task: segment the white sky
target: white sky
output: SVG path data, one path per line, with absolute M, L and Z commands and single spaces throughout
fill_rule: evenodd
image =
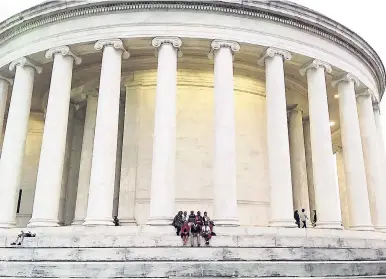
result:
M 291 1 L 315 10 L 333 19 L 351 29 L 367 41 L 378 53 L 386 65 L 386 41 L 385 36 L 384 21 L 386 6 L 386 0 L 291 0 Z M 1 5 L 0 14 L 0 22 L 13 15 L 23 10 L 40 3 L 45 2 L 41 0 L 0 0 L 0 2 L 8 2 L 4 5 Z M 383 123 L 386 123 L 386 94 L 382 101 Z

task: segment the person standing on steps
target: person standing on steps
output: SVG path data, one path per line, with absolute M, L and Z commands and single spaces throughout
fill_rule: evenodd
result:
M 312 226 L 315 227 L 316 226 L 317 218 L 316 210 L 313 210 L 314 214 L 313 217 Z
M 294 217 L 296 225 L 297 223 L 298 228 L 300 228 L 300 217 L 297 209 L 296 211 L 295 209 L 294 213 Z
M 306 222 L 308 218 L 305 212 L 305 209 L 302 209 L 302 212 L 300 214 L 300 220 L 302 223 L 302 228 L 307 228 L 306 223 Z
M 116 215 L 115 217 L 114 215 L 113 220 L 114 226 L 120 226 L 119 220 Z

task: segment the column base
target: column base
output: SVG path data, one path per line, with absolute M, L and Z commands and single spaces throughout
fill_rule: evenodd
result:
M 84 221 L 85 220 L 73 220 L 73 223 L 72 221 L 71 226 L 79 226 L 83 225 Z
M 382 232 L 386 233 L 386 226 L 374 226 L 374 229 L 378 232 Z
M 341 222 L 316 222 L 316 224 L 315 228 L 318 229 L 328 229 L 343 230 L 343 227 Z
M 60 226 L 58 222 L 58 220 L 47 219 L 43 219 L 38 218 L 34 219 L 31 219 L 28 224 L 27 227 L 58 227 Z
M 147 224 L 147 225 L 152 226 L 171 226 L 172 222 L 173 219 L 169 217 L 149 217 Z
M 119 222 L 119 225 L 122 226 L 137 226 L 137 223 L 135 219 L 134 218 L 130 218 L 126 219 L 124 218 L 122 219 L 118 218 Z
M 238 218 L 216 218 L 212 221 L 214 221 L 215 226 L 230 227 L 236 227 L 240 226 L 240 224 Z
M 81 225 L 86 226 L 115 226 L 115 225 L 112 220 L 112 218 L 103 218 L 99 219 L 95 218 L 86 218 L 83 224 Z
M 359 225 L 357 226 L 349 226 L 349 229 L 359 231 L 374 231 L 374 227 L 370 225 Z
M 293 228 L 297 227 L 297 226 L 294 220 L 283 219 L 281 220 L 273 220 L 269 221 L 269 227 L 280 227 L 289 228 Z
M 16 227 L 16 222 L 8 221 L 9 222 L 5 221 L 0 221 L 0 228 L 12 228 Z

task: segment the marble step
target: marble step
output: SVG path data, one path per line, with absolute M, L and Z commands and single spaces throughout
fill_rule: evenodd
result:
M 131 278 L 147 278 L 200 277 L 216 278 L 223 277 L 239 277 L 243 278 L 266 277 L 338 277 L 361 276 L 366 277 L 378 275 L 386 275 L 386 261 L 347 261 L 343 262 L 333 261 L 314 261 L 310 262 L 298 261 L 251 261 L 247 262 L 233 261 L 214 261 L 206 262 L 202 261 L 188 262 L 176 262 L 172 261 L 156 262 L 137 262 L 0 262 L 0 276 L 4 277 L 55 278 L 122 278 L 126 277 Z
M 24 238 L 23 247 L 44 247 L 51 248 L 55 247 L 59 248 L 64 247 L 181 247 L 181 239 L 174 235 L 106 235 L 102 234 L 84 235 L 49 235 L 39 234 L 34 238 Z M 333 237 L 278 236 L 266 235 L 220 236 L 212 237 L 211 243 L 211 247 L 308 247 L 333 248 L 386 248 L 386 241 L 382 239 L 341 238 Z M 15 241 L 17 235 L 0 236 L 0 247 L 11 247 L 11 243 Z
M 298 279 L 386 279 L 386 276 L 381 275 L 381 276 L 375 275 L 377 276 L 355 276 L 323 277 L 295 277 Z M 50 277 L 52 278 L 46 277 L 23 277 L 23 279 L 57 279 L 57 278 Z M 294 279 L 294 277 L 264 277 L 264 279 Z M 213 279 L 213 277 L 189 277 L 189 279 Z M 20 277 L 1 277 L 0 275 L 0 279 L 20 279 Z M 120 279 L 139 279 L 142 277 L 120 277 Z M 174 277 L 170 276 L 169 279 L 184 279 L 187 277 Z M 221 279 L 236 279 L 233 277 L 221 277 Z M 161 279 L 158 277 L 148 277 L 145 279 Z M 251 277 L 247 279 L 261 279 L 261 277 Z M 71 279 L 73 278 L 67 277 L 62 277 L 59 279 Z M 105 277 L 100 277 L 97 279 L 109 279 L 111 278 Z
M 196 247 L 194 248 L 189 247 L 149 248 L 21 248 L 17 246 L 12 248 L 0 248 L 0 261 L 11 261 L 58 262 L 62 261 L 71 262 L 89 262 L 87 261 L 105 262 L 158 261 L 186 262 L 193 261 L 301 261 L 381 261 L 386 260 L 386 249 L 377 249 L 339 248 L 335 249 L 327 248 L 240 248 Z
M 374 276 L 355 276 L 323 277 L 295 277 L 298 279 L 386 279 L 386 276 L 380 275 L 382 276 L 376 275 Z M 50 277 L 52 278 L 46 277 L 23 277 L 23 279 L 57 279 L 57 278 Z M 264 279 L 294 279 L 294 277 L 264 277 Z M 213 279 L 213 277 L 189 277 L 189 279 Z M 20 277 L 1 277 L 0 275 L 0 279 L 20 279 Z M 120 279 L 139 279 L 142 277 L 120 277 Z M 169 279 L 184 279 L 187 277 L 174 277 L 170 276 Z M 221 277 L 221 279 L 236 279 L 233 277 Z M 158 277 L 148 277 L 145 279 L 161 279 Z M 247 279 L 261 279 L 261 277 L 251 277 Z M 73 278 L 67 277 L 62 277 L 59 279 L 71 279 Z M 100 277 L 97 279 L 109 279 L 111 278 L 105 277 Z

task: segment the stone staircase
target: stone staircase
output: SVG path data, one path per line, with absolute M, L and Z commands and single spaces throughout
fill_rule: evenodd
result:
M 170 230 L 160 231 L 160 229 L 143 227 L 89 228 L 77 227 L 61 227 L 63 228 L 37 229 L 32 231 L 38 234 L 36 238 L 26 238 L 22 246 L 10 246 L 19 231 L 15 229 L 0 231 L 0 278 L 175 278 L 279 278 L 311 278 L 386 278 L 386 234 L 370 232 L 342 232 L 311 229 L 307 230 L 291 229 L 249 228 L 226 229 L 216 228 L 218 236 L 214 237 L 210 247 L 182 247 L 180 239 Z

